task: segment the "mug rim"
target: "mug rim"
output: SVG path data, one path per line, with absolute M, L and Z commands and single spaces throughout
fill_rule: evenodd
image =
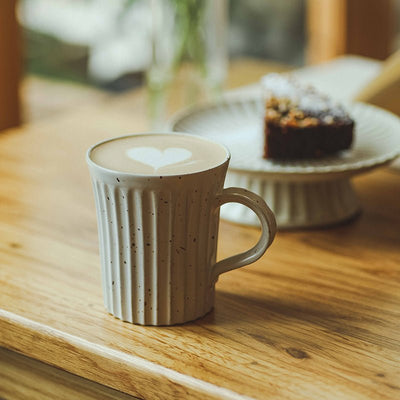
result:
M 231 154 L 228 148 L 224 145 L 216 141 L 198 135 L 181 132 L 171 132 L 166 131 L 162 132 L 144 132 L 132 133 L 114 137 L 102 140 L 89 147 L 86 153 L 86 161 L 89 166 L 99 169 L 104 172 L 114 174 L 123 175 L 128 177 L 147 178 L 152 178 L 162 176 L 166 178 L 175 178 L 181 176 L 187 176 L 199 174 L 211 171 L 229 162 L 231 158 Z M 97 163 L 90 157 L 94 149 L 106 143 L 126 138 L 137 136 L 157 136 L 155 135 L 176 136 L 181 136 L 185 137 L 196 138 L 204 142 L 207 142 L 218 146 L 224 150 L 226 154 L 225 158 L 221 162 L 217 163 L 211 167 L 192 172 L 185 172 L 173 174 L 143 174 L 118 170 L 105 167 Z

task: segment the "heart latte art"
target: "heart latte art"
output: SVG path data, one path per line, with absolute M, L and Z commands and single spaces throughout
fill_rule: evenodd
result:
M 167 148 L 163 150 L 160 150 L 154 147 L 134 147 L 126 150 L 126 155 L 133 160 L 137 161 L 150 166 L 157 170 L 162 167 L 179 163 L 187 160 L 192 157 L 192 152 L 184 148 Z
M 175 134 L 138 134 L 109 140 L 101 143 L 93 148 L 90 154 L 91 160 L 102 167 L 116 171 L 125 172 L 136 175 L 166 175 L 176 175 L 192 173 L 210 169 L 226 161 L 229 156 L 226 150 L 223 146 L 195 136 Z

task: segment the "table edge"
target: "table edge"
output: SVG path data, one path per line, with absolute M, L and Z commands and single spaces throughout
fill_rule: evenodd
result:
M 156 382 L 157 393 L 163 393 L 166 398 L 175 398 L 179 394 L 201 399 L 206 395 L 209 399 L 228 399 L 247 400 L 251 398 L 228 389 L 176 371 L 140 357 L 107 347 L 67 333 L 0 308 L 0 346 L 101 384 L 134 396 L 142 396 L 149 387 L 149 380 Z M 129 376 L 136 383 L 134 388 L 130 383 Z M 119 377 L 125 377 L 122 381 Z

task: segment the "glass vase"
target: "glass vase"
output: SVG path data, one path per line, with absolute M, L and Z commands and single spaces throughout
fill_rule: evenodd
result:
M 174 110 L 197 102 L 201 100 L 214 98 L 220 94 L 226 77 L 227 69 L 227 48 L 226 44 L 227 0 L 150 0 L 152 21 L 151 33 L 152 61 L 147 73 L 147 85 L 149 100 L 151 125 L 153 129 L 160 129 L 165 125 L 168 105 Z

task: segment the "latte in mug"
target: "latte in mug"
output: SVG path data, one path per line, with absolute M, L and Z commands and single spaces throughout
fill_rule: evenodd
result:
M 228 156 L 226 150 L 221 146 L 207 140 L 200 139 L 195 136 L 171 134 L 148 134 L 142 135 L 138 134 L 110 140 L 102 143 L 94 148 L 91 153 L 91 159 L 97 164 L 111 170 L 142 175 L 174 175 L 192 173 L 209 169 L 224 162 Z
M 97 144 L 88 150 L 87 159 L 92 179 L 97 212 L 104 302 L 109 313 L 125 321 L 145 325 L 169 325 L 191 321 L 204 315 L 214 307 L 215 284 L 220 274 L 251 263 L 262 256 L 274 238 L 276 227 L 274 215 L 260 196 L 240 188 L 223 189 L 230 156 L 229 151 L 223 146 L 206 139 L 186 134 L 160 134 L 148 133 L 110 139 Z M 219 221 L 219 207 L 228 202 L 238 202 L 252 209 L 259 218 L 262 230 L 258 243 L 244 252 L 216 262 Z

